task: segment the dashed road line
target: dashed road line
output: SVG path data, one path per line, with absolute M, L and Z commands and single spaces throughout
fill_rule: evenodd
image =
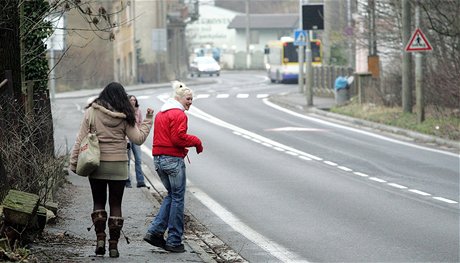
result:
M 371 177 L 368 179 L 376 182 L 383 183 L 387 182 L 388 181 L 375 177 Z
M 455 204 L 459 202 L 456 202 L 456 201 L 441 197 L 433 197 L 433 199 L 437 200 L 451 204 Z
M 369 175 L 359 172 L 354 172 L 354 174 L 355 174 L 362 177 L 369 177 Z
M 410 189 L 407 191 L 424 196 L 431 196 L 431 194 L 415 189 Z
M 353 170 L 347 167 L 343 166 L 337 166 L 337 168 L 344 171 L 349 172 L 353 171 Z
M 388 183 L 388 185 L 399 189 L 407 189 L 408 187 L 394 183 Z
M 336 168 L 346 172 L 350 172 L 361 177 L 366 178 L 371 181 L 381 183 L 387 183 L 387 185 L 397 189 L 404 190 L 423 196 L 432 196 L 431 194 L 415 189 L 410 189 L 406 186 L 391 182 L 387 182 L 386 180 L 360 172 L 353 171 L 353 169 L 338 164 L 332 161 L 327 160 L 323 160 L 322 158 L 315 156 L 302 152 L 294 151 L 285 149 L 284 145 L 275 146 L 267 142 L 263 139 L 255 139 L 250 135 L 240 132 L 233 131 L 234 134 L 268 147 L 269 147 L 281 152 L 285 152 L 287 154 L 293 156 L 297 156 L 303 160 L 310 161 L 314 160 L 321 161 L 325 164 Z M 432 198 L 449 204 L 455 204 L 459 202 L 453 200 L 441 197 L 434 197 Z
M 339 164 L 329 161 L 323 161 L 324 163 L 329 165 L 332 166 L 336 166 Z

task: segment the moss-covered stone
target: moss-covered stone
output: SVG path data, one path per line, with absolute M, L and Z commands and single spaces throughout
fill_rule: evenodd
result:
M 15 190 L 10 190 L 5 198 L 3 202 L 3 211 L 5 218 L 5 222 L 15 224 L 23 225 L 27 225 L 38 206 L 39 200 L 39 196 L 34 194 L 24 192 Z

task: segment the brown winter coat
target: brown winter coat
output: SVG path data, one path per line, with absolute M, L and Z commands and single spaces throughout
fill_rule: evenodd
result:
M 138 145 L 143 144 L 150 132 L 152 125 L 153 114 L 148 114 L 140 125 L 129 126 L 125 119 L 126 115 L 123 113 L 111 111 L 96 103 L 94 103 L 90 106 L 94 109 L 95 119 L 95 128 L 97 136 L 99 140 L 100 150 L 100 161 L 128 161 L 126 136 L 132 142 L 138 144 Z M 89 124 L 89 107 L 85 112 L 70 158 L 70 170 L 75 171 L 80 147 L 81 140 L 87 135 Z

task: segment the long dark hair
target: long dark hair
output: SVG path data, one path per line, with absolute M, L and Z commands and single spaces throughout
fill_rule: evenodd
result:
M 112 109 L 118 112 L 124 113 L 126 116 L 126 120 L 129 125 L 134 126 L 136 121 L 135 116 L 134 110 L 129 100 L 126 92 L 124 88 L 121 84 L 116 82 L 112 82 L 105 87 L 101 92 L 98 97 L 95 101 L 100 105 L 108 109 Z
M 131 100 L 129 99 L 134 98 L 136 101 L 134 106 L 135 108 L 139 108 L 139 106 L 138 101 L 136 96 L 132 95 L 128 95 L 128 99 Z

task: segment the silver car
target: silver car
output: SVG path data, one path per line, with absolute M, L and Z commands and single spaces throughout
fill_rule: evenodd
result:
M 199 77 L 203 74 L 209 74 L 211 77 L 214 73 L 215 74 L 220 77 L 220 72 L 221 68 L 217 61 L 211 57 L 205 56 L 203 57 L 196 57 L 192 62 L 190 66 L 190 73 L 192 78 L 195 74 Z

